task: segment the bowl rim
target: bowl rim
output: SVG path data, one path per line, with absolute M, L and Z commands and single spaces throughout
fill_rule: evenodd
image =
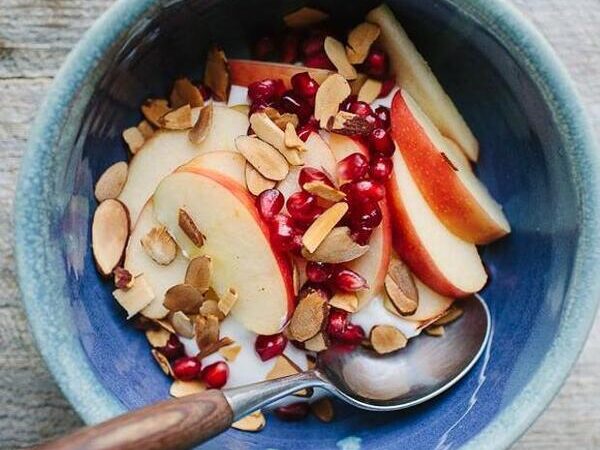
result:
M 52 188 L 43 177 L 52 167 L 60 136 L 73 103 L 80 94 L 80 90 L 100 68 L 99 59 L 141 16 L 153 7 L 159 7 L 163 0 L 117 0 L 85 34 L 69 55 L 56 76 L 40 109 L 31 131 L 27 150 L 22 160 L 14 208 L 16 257 L 19 283 L 28 319 L 39 350 L 65 396 L 86 423 L 95 423 L 126 411 L 124 405 L 98 381 L 70 321 L 72 314 L 65 294 L 58 311 L 49 310 L 49 305 L 55 305 L 65 280 L 50 279 L 49 274 L 56 271 L 47 255 L 50 251 L 44 248 L 44 237 L 49 235 L 51 211 L 47 203 L 53 196 Z M 600 237 L 598 219 L 600 215 L 600 154 L 597 150 L 592 130 L 572 82 L 562 64 L 542 35 L 514 6 L 503 0 L 441 0 L 455 5 L 490 32 L 523 64 L 553 113 L 566 149 L 576 170 L 573 175 L 580 199 L 581 233 L 576 251 L 572 280 L 565 296 L 566 311 L 561 318 L 558 331 L 550 349 L 523 390 L 482 430 L 463 446 L 470 449 L 495 449 L 506 448 L 519 438 L 543 411 L 560 389 L 582 349 L 593 322 L 600 297 L 600 281 L 590 269 L 600 263 Z M 49 323 L 48 313 L 55 313 L 62 323 Z

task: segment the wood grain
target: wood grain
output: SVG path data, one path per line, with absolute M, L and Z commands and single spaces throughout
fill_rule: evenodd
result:
M 27 133 L 40 101 L 67 53 L 98 16 L 111 4 L 114 0 L 0 0 L 0 299 L 0 449 L 12 449 L 26 447 L 47 439 L 59 436 L 82 424 L 60 393 L 35 349 L 20 302 L 15 276 L 12 236 L 12 201 L 20 158 L 25 148 Z M 551 43 L 573 77 L 596 129 L 600 134 L 600 0 L 511 0 L 535 24 Z M 567 448 L 600 449 L 600 320 L 597 319 L 593 331 L 571 376 L 551 406 L 514 447 L 519 450 L 540 449 L 558 450 Z

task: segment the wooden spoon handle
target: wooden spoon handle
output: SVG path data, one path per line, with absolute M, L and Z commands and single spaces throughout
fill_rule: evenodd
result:
M 36 447 L 40 450 L 73 450 L 77 449 L 96 450 L 134 450 L 185 449 L 205 441 L 227 429 L 233 421 L 233 411 L 220 390 L 209 390 L 204 392 L 177 399 L 168 400 L 124 414 L 106 422 L 93 426 L 86 427 L 64 438 Z

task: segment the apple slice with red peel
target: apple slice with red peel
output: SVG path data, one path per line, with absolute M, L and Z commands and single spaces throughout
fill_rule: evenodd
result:
M 390 58 L 391 71 L 396 74 L 397 83 L 411 93 L 443 134 L 454 140 L 472 161 L 478 160 L 479 144 L 470 129 L 452 101 L 448 96 L 433 73 L 387 5 L 381 5 L 368 13 L 366 19 L 380 27 L 380 33 L 379 42 Z
M 397 149 L 393 156 L 394 169 L 391 177 L 386 186 L 388 204 L 392 220 L 393 245 L 401 259 L 409 266 L 413 273 L 432 289 L 442 295 L 455 298 L 465 296 L 479 291 L 486 284 L 487 276 L 475 245 L 461 239 L 449 231 L 435 214 L 421 193 L 407 166 L 401 152 Z
M 291 78 L 296 74 L 304 72 L 308 72 L 312 78 L 320 84 L 334 72 L 324 69 L 319 69 L 311 68 L 289 64 L 237 59 L 228 59 L 231 83 L 235 85 L 247 87 L 254 82 L 266 79 L 281 79 L 287 88 L 291 88 Z
M 203 169 L 213 171 L 225 176 L 238 183 L 239 187 L 245 189 L 245 175 L 246 159 L 240 153 L 227 151 L 220 151 L 218 152 L 213 152 L 200 155 L 178 168 L 176 172 L 192 172 L 196 169 Z
M 156 219 L 166 227 L 185 254 L 208 255 L 212 258 L 214 271 L 212 286 L 219 296 L 223 296 L 231 288 L 236 290 L 239 298 L 232 310 L 231 314 L 248 329 L 259 334 L 273 335 L 282 329 L 294 308 L 294 297 L 291 265 L 289 258 L 275 249 L 270 242 L 268 229 L 256 210 L 253 199 L 246 190 L 241 188 L 237 182 L 215 171 L 199 167 L 194 167 L 168 176 L 159 185 L 154 195 L 154 212 Z M 179 210 L 183 208 L 205 238 L 202 247 L 196 247 L 179 226 Z
M 415 181 L 431 208 L 450 231 L 466 241 L 481 244 L 488 243 L 505 235 L 510 232 L 510 226 L 503 213 L 501 207 L 491 196 L 485 187 L 478 179 L 471 170 L 465 167 L 464 159 L 457 155 L 454 147 L 448 143 L 406 90 L 403 89 L 397 93 L 393 100 L 391 112 L 392 134 Z
M 329 133 L 328 139 L 328 143 L 337 162 L 338 162 L 350 155 L 354 153 L 359 153 L 368 158 L 369 154 L 368 148 L 360 141 L 351 137 L 334 133 Z

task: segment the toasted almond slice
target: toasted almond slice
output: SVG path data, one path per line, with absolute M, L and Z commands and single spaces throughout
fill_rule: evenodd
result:
M 195 123 L 192 129 L 188 132 L 188 137 L 191 143 L 199 144 L 205 140 L 211 130 L 213 126 L 214 118 L 214 109 L 212 103 L 201 109 L 198 118 Z
M 308 370 L 312 370 L 316 368 L 316 358 L 312 355 L 307 354 L 307 368 Z
M 212 90 L 214 98 L 218 101 L 227 102 L 229 96 L 230 86 L 230 79 L 228 63 L 224 51 L 213 46 L 209 51 L 207 56 L 204 77 L 204 84 Z
M 389 264 L 388 269 L 388 275 L 400 291 L 401 297 L 391 285 L 389 290 L 387 284 L 385 289 L 390 291 L 387 293 L 394 304 L 401 314 L 406 315 L 413 314 L 418 306 L 419 296 L 417 288 L 412 274 L 408 266 L 399 259 L 392 259 Z
M 175 331 L 172 325 L 168 320 L 164 319 L 151 319 L 152 322 L 170 333 L 175 333 Z
M 285 128 L 284 135 L 284 142 L 285 146 L 289 148 L 294 149 L 301 151 L 305 151 L 306 149 L 305 144 L 298 136 L 296 132 L 295 126 L 291 123 L 287 123 Z
M 178 224 L 184 233 L 192 242 L 196 247 L 202 247 L 204 240 L 204 235 L 202 234 L 194 221 L 184 208 L 180 208 L 178 214 Z
M 198 353 L 197 358 L 202 359 L 213 354 L 217 352 L 221 349 L 230 345 L 234 342 L 230 337 L 226 337 L 219 339 L 215 342 L 210 343 L 202 347 L 201 351 Z
M 266 425 L 266 421 L 265 417 L 260 410 L 258 410 L 240 419 L 232 424 L 231 427 L 238 430 L 242 431 L 255 432 L 261 431 Z
M 235 361 L 241 350 L 241 346 L 236 343 L 232 343 L 219 349 L 219 353 L 223 356 L 226 361 L 231 362 Z
M 299 124 L 299 120 L 297 115 L 292 113 L 285 113 L 281 114 L 278 110 L 272 107 L 266 107 L 263 111 L 281 130 L 285 130 L 288 123 L 293 125 L 294 129 Z
M 221 322 L 225 318 L 224 314 L 220 310 L 218 307 L 218 300 L 206 299 L 202 304 L 199 309 L 199 313 L 204 316 L 215 315 Z
M 285 142 L 285 133 L 263 112 L 259 112 L 251 115 L 249 120 L 252 128 L 258 137 L 272 146 L 281 153 L 289 164 L 297 166 L 298 165 L 304 165 L 299 153 L 296 149 L 286 147 Z
M 177 254 L 177 245 L 164 226 L 158 226 L 151 229 L 141 240 L 141 244 L 146 254 L 157 263 L 161 265 L 169 265 L 175 258 Z
M 242 113 L 242 114 L 247 115 L 249 115 L 250 110 L 250 106 L 246 104 L 238 104 L 230 107 L 230 108 Z
M 128 164 L 123 161 L 114 164 L 107 168 L 97 181 L 95 188 L 95 196 L 98 201 L 101 202 L 108 199 L 114 199 L 118 197 L 122 190 L 127 180 L 128 172 Z
M 341 309 L 350 313 L 355 313 L 358 308 L 358 298 L 356 294 L 352 293 L 344 292 L 340 291 L 335 293 L 329 300 L 329 305 L 336 308 Z
M 336 68 L 339 74 L 349 81 L 357 78 L 357 72 L 356 70 L 349 61 L 345 50 L 343 44 L 331 36 L 326 36 L 324 43 L 324 50 L 327 56 Z
M 199 380 L 186 381 L 180 380 L 175 380 L 171 385 L 169 392 L 172 397 L 179 398 L 194 394 L 203 392 L 207 389 L 207 385 L 203 382 Z
M 190 128 L 194 125 L 192 115 L 192 111 L 189 104 L 187 104 L 176 109 L 169 111 L 165 115 L 161 117 L 160 121 L 161 127 L 166 129 L 173 130 L 185 130 Z
M 380 28 L 375 24 L 364 22 L 355 27 L 348 35 L 348 45 L 346 49 L 349 62 L 353 64 L 362 64 L 369 52 L 371 46 L 379 36 L 380 32 Z
M 171 312 L 181 311 L 185 313 L 194 314 L 198 313 L 200 306 L 204 300 L 202 293 L 192 285 L 187 284 L 183 284 L 175 285 L 166 291 L 163 305 Z
M 143 114 L 146 120 L 159 129 L 161 126 L 161 118 L 170 111 L 169 105 L 167 100 L 163 99 L 148 99 L 141 107 L 142 114 Z
M 131 127 L 126 129 L 122 132 L 122 136 L 132 154 L 136 154 L 143 146 L 146 140 L 144 136 L 140 130 L 136 127 Z
M 366 81 L 367 81 L 368 77 L 366 74 L 362 73 L 358 73 L 357 78 L 349 82 L 351 89 L 351 94 L 354 95 L 358 96 L 360 90 Z
M 321 214 L 310 226 L 305 232 L 302 238 L 302 242 L 304 246 L 310 253 L 314 253 L 319 246 L 331 231 L 348 211 L 348 204 L 344 202 L 340 202 L 333 205 Z
M 341 102 L 350 95 L 351 91 L 350 86 L 345 78 L 339 74 L 332 74 L 321 84 L 317 92 L 315 100 L 315 108 L 314 112 L 315 118 L 319 120 L 321 128 L 326 128 L 331 117 L 335 116 L 339 109 Z
M 409 316 L 414 314 L 418 307 L 418 302 L 408 296 L 400 286 L 394 282 L 389 274 L 385 277 L 384 284 L 387 295 L 392 305 L 401 316 Z
M 92 228 L 92 249 L 97 268 L 102 275 L 109 276 L 121 261 L 127 242 L 129 234 L 129 215 L 126 207 L 119 201 L 115 199 L 107 199 L 100 203 L 95 212 L 93 217 Z
M 443 325 L 431 325 L 427 327 L 424 330 L 427 335 L 435 337 L 440 337 L 444 335 L 445 334 L 445 330 Z
M 453 305 L 449 307 L 445 314 L 438 319 L 432 324 L 436 325 L 446 325 L 458 319 L 463 314 L 463 310 L 457 306 Z
M 145 140 L 147 140 L 153 136 L 155 131 L 151 124 L 147 121 L 145 120 L 141 120 L 137 126 L 137 128 Z
M 320 352 L 326 350 L 328 347 L 328 341 L 325 334 L 323 332 L 319 332 L 313 337 L 304 342 L 304 346 L 306 350 L 314 352 Z
M 236 290 L 232 288 L 229 288 L 223 297 L 221 297 L 218 303 L 218 307 L 221 312 L 226 316 L 227 316 L 237 301 L 238 299 L 238 294 Z
M 113 272 L 114 282 L 116 288 L 123 289 L 128 289 L 132 287 L 134 282 L 134 278 L 132 274 L 128 270 L 121 267 L 116 267 Z
M 201 350 L 209 345 L 219 341 L 219 320 L 217 316 L 213 315 L 204 316 L 198 315 L 195 319 L 195 334 L 196 342 L 200 350 Z
M 358 258 L 366 253 L 370 249 L 368 245 L 361 246 L 351 238 L 349 227 L 335 227 L 326 235 L 318 245 L 317 249 L 313 252 L 309 252 L 307 247 L 302 249 L 302 256 L 306 259 L 312 261 L 330 263 L 336 264 L 351 261 Z
M 209 290 L 213 267 L 211 257 L 204 255 L 195 258 L 191 260 L 187 268 L 185 278 L 185 283 L 194 287 L 203 294 Z
M 253 166 L 246 162 L 245 173 L 246 184 L 248 189 L 253 195 L 257 196 L 265 190 L 273 188 L 277 182 L 268 179 L 261 175 Z
M 363 116 L 345 111 L 339 111 L 334 117 L 330 118 L 328 125 L 329 131 L 339 134 L 351 136 L 359 135 L 366 136 L 374 129 L 375 125 Z
M 155 349 L 151 349 L 151 353 L 153 357 L 165 374 L 166 375 L 174 376 L 173 375 L 173 374 L 171 366 L 168 360 L 162 353 Z
M 170 103 L 172 108 L 178 108 L 187 104 L 191 107 L 201 107 L 204 103 L 203 97 L 200 91 L 196 86 L 192 84 L 190 80 L 186 78 L 180 78 L 175 81 L 170 96 Z
M 176 333 L 186 338 L 194 338 L 194 326 L 190 318 L 186 314 L 181 311 L 177 311 L 170 314 L 170 321 L 175 329 Z
M 247 136 L 240 136 L 235 139 L 236 148 L 259 173 L 270 180 L 281 181 L 286 177 L 289 171 L 289 165 L 283 156 L 271 145 L 255 137 Z
M 381 91 L 382 85 L 380 81 L 372 79 L 367 79 L 361 88 L 358 94 L 358 100 L 363 101 L 367 103 L 372 103 L 379 95 Z
M 160 328 L 151 328 L 145 331 L 145 334 L 148 341 L 153 348 L 164 347 L 167 343 L 171 335 L 168 331 L 164 329 L 159 327 Z
M 311 26 L 321 22 L 328 19 L 329 15 L 322 11 L 312 8 L 308 7 L 304 7 L 294 12 L 284 16 L 284 21 L 286 25 L 290 28 L 303 28 Z
M 374 350 L 379 354 L 387 354 L 396 351 L 405 347 L 408 341 L 408 340 L 404 334 L 394 326 L 386 325 L 379 325 L 372 328 L 370 335 L 370 342 Z
M 333 404 L 329 398 L 323 398 L 313 402 L 310 406 L 311 410 L 316 417 L 323 422 L 328 423 L 332 421 L 334 417 L 334 413 Z
M 283 354 L 278 356 L 272 369 L 268 373 L 265 380 L 271 380 L 281 378 L 292 375 L 296 374 L 302 371 L 295 363 Z
M 324 200 L 331 202 L 338 202 L 346 198 L 346 194 L 341 191 L 322 181 L 312 181 L 306 183 L 302 186 L 304 190 Z
M 328 311 L 327 304 L 327 300 L 320 291 L 310 291 L 300 300 L 294 312 L 287 328 L 287 330 L 292 338 L 300 342 L 304 342 L 313 337 L 322 330 L 326 320 Z

